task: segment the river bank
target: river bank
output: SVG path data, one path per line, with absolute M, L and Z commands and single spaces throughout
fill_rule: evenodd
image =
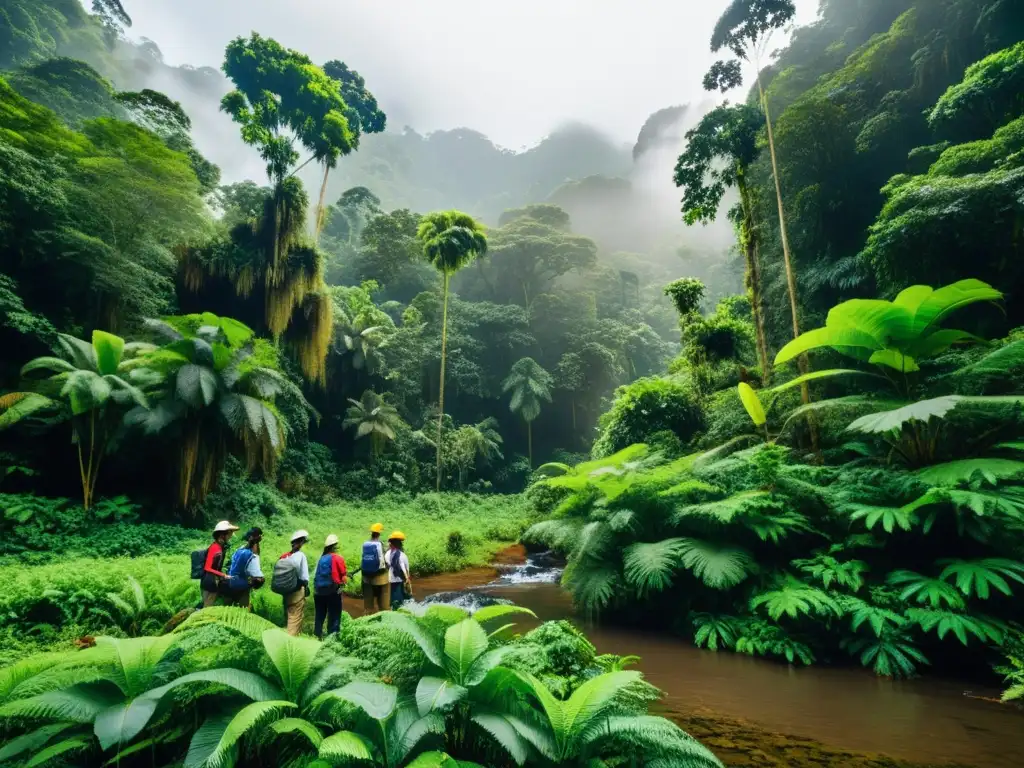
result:
M 1024 713 L 984 698 L 998 698 L 998 690 L 971 690 L 977 698 L 964 697 L 964 684 L 929 677 L 906 681 L 882 680 L 862 670 L 823 667 L 799 668 L 725 652 L 713 653 L 699 650 L 679 638 L 583 622 L 574 613 L 570 596 L 556 583 L 557 569 L 527 561 L 526 550 L 517 545 L 501 552 L 492 568 L 478 568 L 416 580 L 417 600 L 469 604 L 506 599 L 534 610 L 540 621 L 568 618 L 582 627 L 600 653 L 635 654 L 642 658 L 637 666 L 653 684 L 665 691 L 661 712 L 706 744 L 728 765 L 779 768 L 819 768 L 826 765 L 847 768 L 923 768 L 928 767 L 1019 768 L 1024 750 Z M 362 608 L 349 599 L 345 608 L 357 616 Z M 522 630 L 531 628 L 533 621 L 520 622 Z

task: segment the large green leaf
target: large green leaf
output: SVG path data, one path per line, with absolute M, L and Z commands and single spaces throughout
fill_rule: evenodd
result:
M 311 743 L 314 748 L 318 748 L 323 740 L 323 736 L 319 729 L 312 723 L 306 719 L 295 717 L 287 717 L 272 723 L 271 728 L 275 733 L 282 734 L 301 734 Z
M 75 366 L 70 362 L 62 358 L 50 356 L 43 356 L 34 359 L 25 364 L 21 369 L 20 373 L 23 377 L 38 370 L 44 370 L 59 374 L 60 373 L 70 373 L 76 370 Z
M 886 378 L 874 373 L 852 369 L 829 369 L 825 370 L 814 371 L 800 376 L 773 388 L 769 392 L 774 395 L 813 381 L 841 376 L 849 376 L 856 375 L 867 376 L 882 379 Z
M 56 402 L 49 398 L 35 393 L 15 393 L 22 396 L 14 398 L 10 394 L 2 397 L 8 403 L 0 415 L 0 430 L 5 429 L 29 417 L 42 410 L 55 406 Z
M 0 707 L 0 717 L 17 717 L 31 719 L 47 719 L 69 721 L 80 723 L 92 723 L 100 712 L 123 701 L 123 694 L 112 684 L 103 682 L 77 684 L 60 690 L 55 690 L 27 698 L 11 701 Z
M 1007 596 L 1013 595 L 1006 578 L 1008 578 L 1024 585 L 1024 564 L 1007 558 L 985 558 L 972 561 L 958 560 L 944 561 L 946 564 L 939 578 L 945 580 L 955 579 L 956 586 L 965 595 L 969 597 L 973 594 L 982 599 L 988 599 L 990 595 L 990 585 Z
M 383 720 L 391 716 L 395 709 L 397 702 L 397 691 L 394 687 L 379 683 L 363 681 L 354 681 L 332 692 L 331 695 L 348 702 L 362 709 L 369 716 L 377 720 Z
M 763 427 L 767 419 L 764 408 L 756 392 L 750 385 L 745 382 L 741 382 L 738 386 L 738 393 L 741 401 L 748 415 L 756 427 Z
M 125 340 L 118 336 L 99 330 L 94 330 L 92 336 L 92 345 L 95 350 L 97 372 L 101 375 L 111 375 L 116 374 L 121 362 L 125 345 Z
M 394 765 L 404 762 L 414 751 L 422 740 L 430 736 L 442 736 L 445 732 L 445 718 L 440 712 L 433 712 L 421 717 L 416 707 L 403 705 L 396 710 L 388 737 L 387 743 L 389 762 Z
M 718 545 L 694 538 L 683 538 L 677 550 L 682 560 L 683 567 L 689 570 L 707 586 L 716 589 L 727 589 L 743 581 L 752 573 L 756 571 L 756 564 L 748 552 L 739 548 Z
M 228 768 L 235 764 L 235 755 L 238 742 L 250 733 L 256 734 L 268 723 L 280 718 L 283 712 L 297 708 L 294 703 L 286 701 L 257 701 L 244 706 L 229 719 L 215 721 L 216 725 L 208 730 L 200 729 L 193 738 L 183 768 Z
M 887 583 L 901 588 L 900 600 L 905 602 L 912 599 L 921 604 L 926 604 L 933 608 L 947 608 L 959 611 L 965 607 L 965 601 L 955 587 L 945 581 L 924 576 L 915 572 L 906 570 L 898 570 L 889 574 L 886 579 Z
M 96 640 L 98 648 L 108 649 L 115 662 L 116 675 L 113 679 L 128 697 L 140 695 L 150 689 L 154 670 L 177 639 L 171 635 L 151 637 L 127 638 L 100 637 Z
M 949 462 L 928 467 L 917 471 L 917 476 L 924 482 L 934 486 L 953 487 L 960 484 L 969 482 L 978 475 L 992 485 L 997 485 L 1000 481 L 1016 479 L 1024 475 L 1024 462 L 1009 459 L 993 458 L 975 458 Z
M 312 638 L 292 636 L 280 629 L 267 629 L 262 636 L 262 642 L 267 653 L 277 670 L 287 697 L 293 701 L 298 701 L 301 690 L 312 669 L 314 659 L 321 647 L 320 642 Z
M 445 679 L 430 676 L 421 678 L 417 685 L 415 696 L 417 707 L 420 715 L 424 716 L 435 710 L 445 710 L 457 702 L 465 698 L 468 693 L 468 689 Z
M 806 332 L 783 347 L 776 356 L 774 365 L 780 365 L 790 361 L 811 350 L 827 347 L 832 348 L 838 347 L 865 350 L 863 357 L 865 360 L 875 351 L 881 348 L 882 344 L 872 335 L 856 328 L 833 328 L 825 327 Z
M 931 418 L 942 418 L 961 403 L 962 397 L 952 395 L 920 401 L 892 410 L 869 414 L 859 418 L 846 428 L 850 431 L 872 434 L 882 434 L 900 430 L 904 424 L 910 421 L 928 422 Z
M 158 706 L 159 701 L 151 697 L 139 697 L 108 708 L 98 714 L 94 723 L 94 732 L 102 748 L 106 750 L 113 746 L 127 744 L 144 729 Z
M 91 739 L 85 736 L 74 736 L 48 746 L 39 751 L 23 764 L 21 768 L 35 768 L 46 765 L 56 759 L 65 759 L 68 755 L 89 750 L 93 745 Z
M 486 632 L 478 622 L 470 617 L 447 629 L 444 638 L 444 644 L 445 666 L 452 678 L 457 682 L 462 683 L 479 657 L 486 652 L 489 644 Z
M 263 634 L 268 630 L 278 628 L 274 623 L 256 614 L 245 611 L 241 611 L 234 607 L 224 606 L 213 606 L 193 613 L 174 629 L 174 634 L 180 634 L 197 630 L 212 624 L 217 624 L 247 637 L 253 640 L 262 641 Z
M 71 659 L 71 654 L 59 652 L 52 652 L 30 656 L 0 669 L 0 702 L 5 702 L 10 699 L 25 698 L 24 694 L 19 696 L 19 688 L 40 673 Z
M 37 752 L 57 736 L 73 728 L 81 727 L 79 723 L 71 722 L 58 722 L 45 725 L 27 733 L 12 739 L 0 747 L 0 763 L 8 761 L 26 752 Z
M 951 314 L 964 307 L 981 302 L 994 302 L 1003 299 L 1003 294 L 986 283 L 975 279 L 965 279 L 926 293 L 922 289 L 926 286 L 917 286 L 904 290 L 895 302 L 900 303 L 903 296 L 902 304 L 911 312 L 913 323 L 912 329 L 915 336 L 920 336 L 935 327 Z M 909 293 L 916 290 L 914 294 Z
M 588 680 L 579 687 L 563 705 L 564 716 L 562 740 L 565 745 L 578 741 L 595 720 L 603 715 L 625 689 L 642 679 L 642 675 L 635 671 L 617 671 L 603 674 Z
M 673 573 L 683 568 L 682 555 L 690 550 L 686 539 L 675 538 L 652 543 L 639 543 L 629 546 L 624 552 L 623 562 L 626 581 L 636 589 L 640 595 L 661 591 L 671 586 L 673 582 Z
M 193 408 L 198 409 L 211 404 L 216 397 L 218 386 L 217 374 L 210 368 L 192 363 L 185 364 L 176 372 L 176 396 Z
M 371 761 L 375 750 L 372 744 L 362 735 L 348 731 L 340 731 L 329 736 L 322 741 L 319 747 L 319 757 L 331 765 L 348 765 L 352 762 Z
M 481 623 L 497 618 L 503 617 L 514 614 L 524 614 L 536 618 L 536 614 L 529 609 L 521 606 L 497 604 L 482 607 L 473 614 L 473 619 Z
M 394 612 L 387 612 L 381 615 L 382 621 L 409 635 L 415 640 L 430 662 L 439 667 L 445 667 L 443 651 L 438 642 L 421 626 L 410 615 Z
M 258 674 L 232 668 L 218 668 L 184 675 L 164 685 L 149 691 L 142 696 L 159 700 L 168 693 L 182 686 L 200 682 L 218 684 L 232 689 L 252 700 L 261 701 L 280 700 L 284 698 L 284 693 L 275 685 Z
M 903 374 L 916 372 L 920 370 L 919 366 L 914 358 L 897 350 L 887 348 L 875 352 L 869 357 L 868 362 L 872 364 L 884 366 Z
M 509 754 L 517 765 L 524 765 L 529 755 L 527 744 L 505 714 L 481 712 L 470 715 L 472 722 L 492 737 L 497 744 Z

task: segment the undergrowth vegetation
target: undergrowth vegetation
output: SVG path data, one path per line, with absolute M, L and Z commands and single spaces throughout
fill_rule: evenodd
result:
M 525 540 L 559 549 L 570 555 L 564 581 L 584 611 L 660 621 L 711 650 L 725 649 L 803 664 L 852 658 L 884 677 L 909 677 L 928 664 L 963 672 L 995 662 L 998 649 L 1019 642 L 1023 614 L 1019 598 L 1024 585 L 1024 430 L 1019 372 L 1024 358 L 1024 341 L 1018 332 L 999 342 L 954 350 L 951 344 L 977 338 L 942 324 L 956 309 L 999 299 L 1000 294 L 979 281 L 965 281 L 937 290 L 917 285 L 893 301 L 852 301 L 832 309 L 826 327 L 806 333 L 778 353 L 780 364 L 809 349 L 830 348 L 832 357 L 852 356 L 854 365 L 815 372 L 759 392 L 743 382 L 730 395 L 749 415 L 745 434 L 678 458 L 644 444 L 575 467 L 547 464 L 528 495 L 551 516 L 529 529 Z M 793 407 L 779 407 L 801 382 L 856 377 L 861 393 Z M 794 427 L 815 417 L 817 450 Z
M 194 607 L 199 600 L 198 582 L 189 579 L 189 551 L 209 544 L 209 533 L 169 526 L 125 522 L 105 525 L 85 536 L 53 536 L 51 553 L 36 553 L 35 564 L 28 567 L 22 557 L 0 565 L 0 650 L 0 666 L 33 651 L 52 646 L 68 646 L 83 635 L 108 634 L 135 636 L 159 630 L 180 611 Z M 359 550 L 373 522 L 409 532 L 407 547 L 413 574 L 423 576 L 489 564 L 495 553 L 515 542 L 534 517 L 522 496 L 431 494 L 417 497 L 382 496 L 366 504 L 340 504 L 320 509 L 308 504 L 270 519 L 236 517 L 239 525 L 260 525 L 266 533 L 261 547 L 263 570 L 269 575 L 277 556 L 289 549 L 288 538 L 296 528 L 306 528 L 311 534 L 308 556 L 315 561 L 318 546 L 330 532 L 340 536 L 340 551 L 353 571 L 359 566 Z M 281 622 L 280 598 L 265 587 L 253 593 L 254 610 L 268 618 Z M 358 594 L 362 583 L 357 575 L 349 584 L 349 593 Z
M 235 608 L 211 608 L 195 613 L 168 634 L 132 638 L 99 637 L 85 651 L 32 656 L 5 670 L 0 677 L 0 763 L 32 756 L 31 765 L 57 759 L 135 766 L 280 766 L 372 765 L 385 767 L 452 768 L 459 766 L 615 766 L 641 753 L 646 766 L 714 768 L 722 764 L 706 749 L 668 720 L 648 714 L 648 707 L 661 693 L 628 667 L 632 659 L 596 655 L 593 645 L 567 622 L 547 623 L 524 635 L 511 635 L 515 615 L 530 612 L 514 606 L 494 605 L 472 615 L 447 605 L 353 620 L 345 614 L 340 634 L 324 643 L 307 637 L 292 637 L 263 618 Z

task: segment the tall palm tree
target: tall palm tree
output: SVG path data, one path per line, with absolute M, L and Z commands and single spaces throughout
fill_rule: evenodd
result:
M 442 467 L 442 431 L 444 411 L 444 394 L 447 334 L 447 317 L 450 277 L 487 251 L 487 239 L 482 225 L 469 215 L 456 210 L 432 212 L 422 218 L 416 236 L 423 246 L 424 257 L 442 274 L 443 302 L 442 331 L 439 395 L 439 411 L 437 433 L 437 463 L 436 490 L 440 490 Z
M 385 440 L 391 441 L 395 439 L 397 429 L 402 426 L 403 422 L 395 407 L 386 402 L 383 396 L 371 390 L 365 390 L 359 400 L 349 399 L 351 405 L 347 410 L 343 425 L 344 429 L 355 429 L 357 439 L 370 436 L 372 456 L 375 458 L 381 454 Z
M 527 357 L 516 362 L 502 385 L 504 392 L 511 392 L 510 410 L 520 415 L 526 423 L 528 435 L 528 453 L 531 469 L 533 464 L 532 443 L 532 422 L 541 413 L 542 401 L 551 402 L 551 390 L 553 380 L 550 374 L 531 358 Z
M 151 349 L 152 345 L 136 343 L 128 344 L 121 337 L 98 330 L 93 332 L 91 343 L 65 334 L 58 334 L 58 356 L 39 357 L 26 364 L 21 372 L 24 377 L 38 371 L 48 371 L 51 375 L 38 383 L 33 393 L 14 393 L 3 398 L 5 424 L 13 423 L 45 407 L 59 405 L 62 416 L 69 418 L 72 428 L 72 439 L 77 449 L 84 507 L 87 511 L 92 505 L 99 470 L 110 440 L 128 409 L 133 405 L 145 410 L 149 405 L 142 388 L 153 383 L 158 377 L 153 371 L 143 368 L 137 354 Z
M 152 435 L 173 427 L 181 433 L 179 464 L 179 501 L 184 509 L 202 502 L 215 485 L 228 454 L 244 457 L 248 469 L 270 473 L 285 445 L 285 427 L 274 405 L 275 397 L 285 392 L 308 407 L 298 388 L 263 360 L 276 360 L 276 352 L 269 342 L 253 338 L 253 331 L 238 321 L 207 314 L 146 321 L 151 332 L 170 341 L 151 355 L 151 364 L 166 377 L 166 386 L 156 405 L 150 410 L 135 407 L 125 420 Z

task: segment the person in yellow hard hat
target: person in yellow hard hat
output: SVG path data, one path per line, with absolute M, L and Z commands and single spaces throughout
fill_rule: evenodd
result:
M 361 565 L 364 605 L 364 615 L 370 615 L 380 611 L 388 611 L 390 604 L 389 579 L 381 537 L 384 526 L 379 522 L 370 526 L 370 539 L 363 543 Z
M 403 549 L 406 537 L 403 532 L 396 530 L 388 536 L 389 548 L 386 558 L 390 585 L 390 602 L 392 610 L 397 610 L 405 600 L 412 599 L 412 590 L 409 560 Z

